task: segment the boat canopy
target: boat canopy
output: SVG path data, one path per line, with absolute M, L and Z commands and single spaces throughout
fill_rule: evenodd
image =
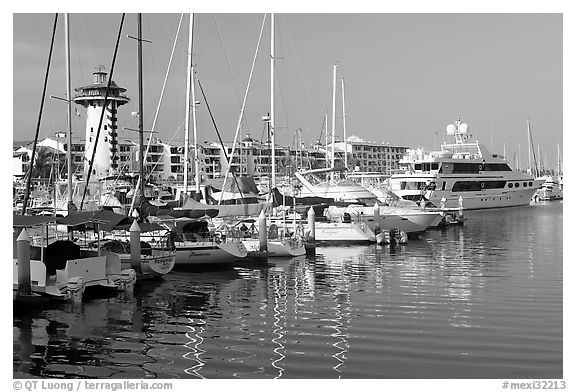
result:
M 246 197 L 258 197 L 259 191 L 252 177 L 238 177 L 234 178 L 228 177 L 223 183 L 221 179 L 206 180 L 205 185 L 212 187 L 216 191 L 222 191 L 232 193 L 240 193 Z
M 129 225 L 133 222 L 134 218 L 112 212 L 108 210 L 97 210 L 95 211 L 76 211 L 70 212 L 65 218 L 58 218 L 57 222 L 69 226 L 75 227 L 75 226 L 92 224 L 91 226 L 96 223 L 100 225 L 98 229 L 105 231 L 110 231 L 115 230 L 117 225 Z
M 44 225 L 52 223 L 55 223 L 58 218 L 57 217 L 40 215 L 21 215 L 13 214 L 13 227 L 30 227 Z
M 268 215 L 272 207 L 272 203 L 237 204 L 233 205 L 208 205 L 189 199 L 183 204 L 182 210 L 209 210 L 213 209 L 218 211 L 218 217 L 247 216 L 258 216 L 263 209 Z
M 303 205 L 308 206 L 315 205 L 323 203 L 327 204 L 334 203 L 334 198 L 328 198 L 311 196 L 309 197 L 296 197 L 296 205 Z M 290 196 L 283 195 L 277 188 L 272 188 L 273 200 L 273 206 L 276 207 L 281 205 L 292 206 L 294 205 L 294 197 Z

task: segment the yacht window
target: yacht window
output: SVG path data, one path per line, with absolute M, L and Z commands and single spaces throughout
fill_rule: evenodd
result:
M 508 187 L 511 188 L 513 187 L 513 184 L 512 183 L 508 183 Z
M 418 163 L 417 163 L 415 164 L 414 165 L 414 169 L 417 170 L 422 170 L 422 164 Z
M 521 185 L 519 183 L 515 183 L 515 187 L 519 187 Z
M 531 182 L 529 182 L 529 186 L 533 186 L 533 183 Z
M 446 188 L 446 181 L 443 181 L 442 190 L 443 192 Z
M 438 163 L 432 163 L 431 165 L 431 169 L 434 170 L 438 170 L 439 167 Z
M 527 182 L 524 182 L 523 185 L 525 187 L 527 187 Z
M 500 189 L 505 187 L 506 181 L 481 181 L 483 182 L 475 181 L 456 181 L 452 188 L 452 192 L 475 191 L 480 191 L 484 189 Z
M 454 163 L 453 168 L 453 173 L 461 173 L 474 174 L 479 172 L 480 165 L 473 163 Z

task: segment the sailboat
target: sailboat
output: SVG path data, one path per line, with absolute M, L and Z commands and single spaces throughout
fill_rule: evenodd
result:
M 359 184 L 346 177 L 346 167 L 335 167 L 335 143 L 334 130 L 335 116 L 336 65 L 333 70 L 333 88 L 332 145 L 332 163 L 330 168 L 298 171 L 295 175 L 302 185 L 300 196 L 307 197 L 316 197 L 329 198 L 339 202 L 347 202 L 349 206 L 330 206 L 327 212 L 329 216 L 342 217 L 344 213 L 349 214 L 353 219 L 368 218 L 367 222 L 371 225 L 371 229 L 375 229 L 378 224 L 379 228 L 386 231 L 397 230 L 413 235 L 421 233 L 430 227 L 436 227 L 443 219 L 442 213 L 427 211 L 409 206 L 400 207 L 388 205 L 379 201 L 377 196 Z M 377 202 L 380 207 L 378 222 L 374 222 L 374 206 Z
M 247 250 L 239 239 L 228 238 L 210 231 L 210 226 L 214 226 L 210 220 L 217 215 L 218 211 L 205 204 L 194 201 L 188 197 L 188 161 L 190 110 L 192 106 L 192 114 L 195 152 L 195 180 L 196 192 L 200 194 L 200 181 L 195 114 L 196 102 L 194 92 L 195 81 L 194 68 L 192 64 L 193 32 L 194 15 L 190 13 L 189 22 L 189 40 L 187 73 L 186 106 L 184 180 L 183 192 L 185 200 L 181 217 L 169 216 L 157 216 L 153 219 L 169 231 L 169 238 L 175 249 L 175 267 L 206 266 L 228 264 L 234 263 L 246 258 L 248 254 Z M 198 216 L 192 217 L 195 211 L 199 212 Z

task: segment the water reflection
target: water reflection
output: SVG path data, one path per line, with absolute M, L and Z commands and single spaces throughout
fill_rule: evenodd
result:
M 467 225 L 429 232 L 405 246 L 320 247 L 315 258 L 276 260 L 267 267 L 245 266 L 221 271 L 171 273 L 157 283 L 143 284 L 133 297 L 116 297 L 94 300 L 78 306 L 63 305 L 34 314 L 14 315 L 13 374 L 46 377 L 149 378 L 391 378 L 470 377 L 561 377 L 562 351 L 562 229 L 555 226 L 559 220 L 554 204 L 547 210 L 513 209 L 469 214 Z

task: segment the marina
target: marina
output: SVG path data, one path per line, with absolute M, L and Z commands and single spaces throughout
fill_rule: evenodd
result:
M 373 245 L 330 246 L 317 248 L 315 257 L 275 259 L 266 266 L 246 266 L 195 272 L 173 271 L 157 282 L 149 281 L 131 298 L 116 297 L 92 300 L 79 306 L 64 304 L 33 313 L 14 314 L 13 332 L 13 377 L 96 378 L 228 378 L 382 378 L 386 379 L 443 378 L 527 378 L 548 379 L 563 378 L 562 317 L 562 209 L 562 201 L 529 206 L 468 213 L 466 225 L 428 232 L 419 239 L 395 248 Z
M 14 136 L 30 139 L 13 144 L 12 258 L 13 378 L 104 379 L 561 379 L 565 377 L 564 316 L 562 121 L 557 112 L 561 89 L 551 89 L 545 111 L 521 95 L 503 105 L 496 93 L 490 107 L 469 102 L 468 91 L 486 96 L 482 82 L 468 74 L 469 86 L 457 89 L 463 102 L 439 99 L 415 77 L 397 85 L 407 63 L 386 55 L 386 66 L 397 71 L 377 76 L 371 63 L 358 68 L 357 41 L 366 27 L 364 51 L 376 43 L 390 46 L 391 40 L 375 41 L 382 30 L 424 25 L 444 29 L 455 15 L 219 14 L 66 14 L 15 14 L 15 20 L 35 21 L 52 32 L 45 69 L 35 65 L 34 78 L 43 73 L 41 101 L 35 129 L 22 111 L 22 95 L 32 84 L 16 73 Z M 548 42 L 561 42 L 561 21 L 553 15 L 507 15 L 526 34 L 517 50 L 526 56 L 532 45 L 529 19 L 548 20 Z M 349 37 L 342 59 L 326 58 L 319 42 L 328 43 L 330 58 L 339 50 L 327 36 L 312 44 L 317 29 L 301 22 L 330 26 L 338 19 Z M 447 69 L 464 70 L 435 56 L 430 65 L 439 75 Z M 16 25 L 18 47 L 27 47 L 29 33 Z M 484 25 L 470 15 L 458 15 L 473 27 L 465 35 Z M 499 30 L 509 27 L 495 15 L 483 15 Z M 524 63 L 520 68 L 526 79 L 541 69 Z M 15 62 L 29 63 L 22 49 L 15 52 Z M 540 51 L 551 50 L 560 60 L 562 51 L 548 43 Z M 429 82 L 458 80 L 450 72 Z M 401 97 L 411 89 L 417 86 L 422 96 Z M 554 142 L 556 167 L 546 157 Z M 433 46 L 452 54 L 441 38 Z M 445 95 L 444 81 L 433 88 Z M 435 110 L 424 108 L 425 95 Z M 51 92 L 65 89 L 64 98 Z

